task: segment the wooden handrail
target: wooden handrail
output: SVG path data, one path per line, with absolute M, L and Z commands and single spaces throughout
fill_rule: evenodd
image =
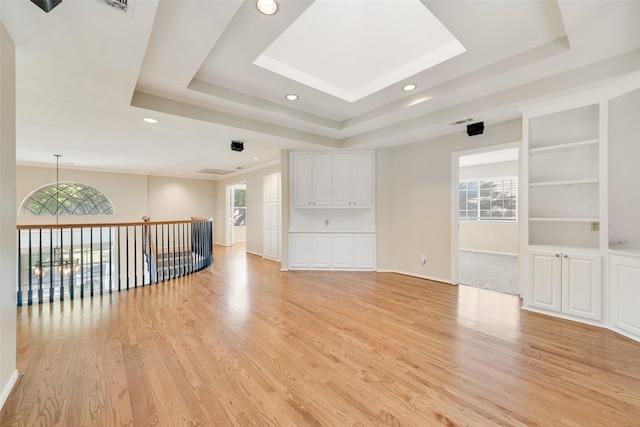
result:
M 17 225 L 17 230 L 28 229 L 50 229 L 73 228 L 88 228 L 92 227 L 96 228 L 101 227 L 136 226 L 161 225 L 174 224 L 194 223 L 209 222 L 213 222 L 213 218 L 207 218 L 205 219 L 194 219 L 186 220 L 164 221 L 138 222 L 108 223 L 97 223 L 75 224 L 41 224 Z

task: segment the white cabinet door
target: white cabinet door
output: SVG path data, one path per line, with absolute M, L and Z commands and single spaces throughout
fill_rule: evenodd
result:
M 331 268 L 332 264 L 332 236 L 329 234 L 324 234 L 320 235 L 312 235 L 312 249 L 313 253 L 311 266 L 314 268 Z
M 313 243 L 312 236 L 308 234 L 290 234 L 290 241 L 291 246 L 290 251 L 290 262 L 291 268 L 311 268 L 313 257 Z
M 353 268 L 360 269 L 371 270 L 375 268 L 375 236 L 365 234 L 361 235 L 355 234 L 353 237 Z
M 562 254 L 562 309 L 563 313 L 569 314 L 589 319 L 601 321 L 602 317 L 602 303 L 601 256 L 597 255 L 567 252 Z
M 372 205 L 373 201 L 373 155 L 370 153 L 352 154 L 351 200 L 354 206 L 368 206 Z
M 560 312 L 562 308 L 561 299 L 562 295 L 561 280 L 561 253 L 553 251 L 530 251 L 530 269 L 531 273 L 530 280 L 529 297 L 528 305 L 539 308 Z
M 311 204 L 317 206 L 323 206 L 330 205 L 332 201 L 332 184 L 332 156 L 329 154 L 315 154 L 313 157 L 313 166 L 312 199 Z
M 633 336 L 636 340 L 640 340 L 640 259 L 632 256 L 627 256 L 611 255 L 609 264 L 610 274 L 611 296 L 611 318 L 612 326 L 617 329 Z
M 351 205 L 353 201 L 352 196 L 352 154 L 334 154 L 333 159 L 332 197 L 332 203 L 337 206 L 347 206 Z
M 291 169 L 292 179 L 291 185 L 292 203 L 295 206 L 310 206 L 313 201 L 313 179 L 314 177 L 313 172 L 314 158 L 313 154 L 297 153 L 292 158 L 292 171 Z
M 371 206 L 373 199 L 373 157 L 371 153 L 357 153 L 355 154 L 334 154 L 333 159 L 333 189 L 332 200 L 334 205 L 339 206 Z
M 333 236 L 333 267 L 339 269 L 351 269 L 353 265 L 353 237 L 349 234 L 337 234 Z

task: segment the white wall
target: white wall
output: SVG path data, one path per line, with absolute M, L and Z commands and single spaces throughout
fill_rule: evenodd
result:
M 636 90 L 617 98 L 611 100 L 609 104 L 609 166 L 608 170 L 609 176 L 608 188 L 609 192 L 609 241 L 626 241 L 628 242 L 615 248 L 619 249 L 640 250 L 640 227 L 637 222 L 640 217 L 640 197 L 638 197 L 638 184 L 640 180 L 640 168 L 638 164 L 640 157 L 640 139 L 638 135 L 638 120 L 640 116 L 640 90 Z
M 459 168 L 459 179 L 461 180 L 465 179 L 482 178 L 502 177 L 507 176 L 518 175 L 519 165 L 519 161 L 515 160 L 513 161 L 499 162 L 495 163 L 469 166 Z
M 194 217 L 212 218 L 215 216 L 216 188 L 215 181 L 194 179 L 153 176 L 149 176 L 148 192 L 149 196 L 149 215 L 152 221 L 179 220 Z
M 449 282 L 451 278 L 451 153 L 508 142 L 520 141 L 522 137 L 521 119 L 487 126 L 483 135 L 468 137 L 463 129 L 454 134 L 384 150 L 378 150 L 378 183 L 389 178 L 392 182 L 392 192 L 385 186 L 377 187 L 379 244 L 378 257 L 379 265 L 397 271 L 418 276 Z M 428 262 L 423 266 L 420 261 L 420 254 L 427 255 Z
M 394 223 L 394 210 L 389 207 L 395 204 L 394 191 L 394 149 L 385 147 L 376 149 L 376 232 L 377 230 L 376 243 L 377 244 L 376 253 L 377 257 L 376 264 L 378 271 L 394 271 L 393 259 L 394 260 L 395 245 L 393 225 Z
M 227 186 L 239 183 L 246 183 L 247 189 L 247 212 L 246 235 L 246 250 L 250 253 L 261 255 L 263 251 L 262 239 L 263 237 L 263 177 L 272 173 L 280 172 L 281 168 L 280 163 L 250 171 L 227 178 L 216 181 L 217 186 L 216 201 L 215 230 L 215 243 L 224 245 L 226 240 L 226 203 L 225 199 Z
M 59 216 L 60 224 L 108 222 L 141 222 L 143 216 L 150 216 L 152 221 L 177 220 L 188 219 L 193 216 L 213 218 L 215 213 L 215 198 L 216 186 L 214 181 L 193 179 L 141 175 L 137 174 L 114 173 L 67 169 L 61 168 L 59 173 L 60 181 L 77 181 L 93 186 L 108 196 L 114 205 L 115 215 L 107 217 L 83 216 Z M 17 176 L 16 213 L 24 199 L 36 189 L 56 181 L 56 168 L 43 167 L 19 166 L 16 169 Z M 48 224 L 55 223 L 55 217 L 19 216 L 18 224 Z
M 16 272 L 17 259 L 16 250 L 16 234 L 15 197 L 16 186 L 15 169 L 16 114 L 15 109 L 15 45 L 0 22 L 0 353 L 0 409 L 3 405 L 13 385 L 17 379 L 16 362 L 16 285 L 17 281 Z
M 517 222 L 506 223 L 494 222 L 467 222 L 461 221 L 459 231 L 459 250 L 466 250 L 495 253 L 499 254 L 518 255 L 519 251 L 519 226 Z

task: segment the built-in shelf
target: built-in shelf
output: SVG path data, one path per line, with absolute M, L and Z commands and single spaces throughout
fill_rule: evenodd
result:
M 556 151 L 572 150 L 578 148 L 585 148 L 591 146 L 598 146 L 599 140 L 597 139 L 589 139 L 591 140 L 580 141 L 574 142 L 535 148 L 531 148 L 529 151 L 530 155 L 531 155 Z
M 530 217 L 528 221 L 543 222 L 573 222 L 571 223 L 580 222 L 584 222 L 588 223 L 593 222 L 598 222 L 601 220 L 598 218 L 587 218 L 565 217 Z
M 556 181 L 538 182 L 534 182 L 529 184 L 530 187 L 559 186 L 572 185 L 592 184 L 596 184 L 600 181 L 597 179 L 581 179 L 579 180 L 574 180 Z

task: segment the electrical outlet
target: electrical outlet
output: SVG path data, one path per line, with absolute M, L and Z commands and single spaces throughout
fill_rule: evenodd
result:
M 599 222 L 591 222 L 591 231 L 599 231 L 600 227 L 599 226 Z
M 330 220 L 326 219 L 324 221 L 325 226 L 328 226 L 329 225 L 329 221 Z
M 425 254 L 422 254 L 421 257 L 421 264 L 424 265 L 426 264 L 427 260 L 427 258 Z

